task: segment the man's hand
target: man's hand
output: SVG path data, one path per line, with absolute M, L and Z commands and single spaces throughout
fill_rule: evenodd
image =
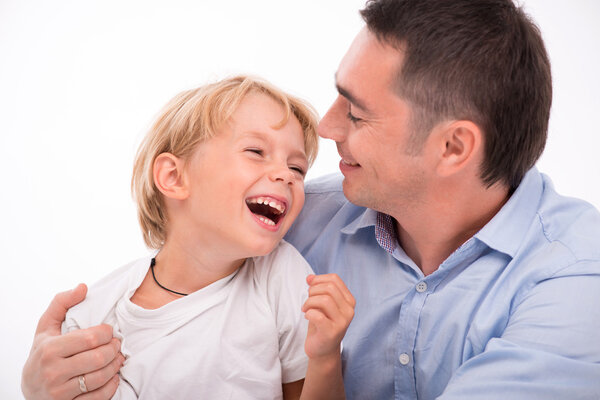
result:
M 57 294 L 39 321 L 30 354 L 23 369 L 21 386 L 25 398 L 29 400 L 54 399 L 109 399 L 116 391 L 119 381 L 117 373 L 125 359 L 120 353 L 120 342 L 113 338 L 111 325 L 103 325 L 75 331 L 61 336 L 61 325 L 68 309 L 85 299 L 87 287 L 81 284 L 73 290 Z M 88 392 L 84 395 L 80 389 L 79 376 L 83 375 Z

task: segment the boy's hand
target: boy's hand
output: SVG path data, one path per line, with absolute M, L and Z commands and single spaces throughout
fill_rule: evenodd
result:
M 116 375 L 123 362 L 123 356 L 119 354 L 120 342 L 112 337 L 112 328 L 106 324 L 82 330 L 78 330 L 61 336 L 61 324 L 65 317 L 67 310 L 84 299 L 87 291 L 85 285 L 80 285 L 73 290 L 60 293 L 55 297 L 44 314 L 40 318 L 29 357 L 23 369 L 21 387 L 26 399 L 72 399 L 80 395 L 78 398 L 110 399 L 116 390 L 119 381 Z M 84 375 L 88 393 L 82 396 L 78 380 L 79 375 Z
M 355 299 L 337 274 L 326 274 L 324 275 L 309 275 L 306 280 L 309 285 L 309 297 L 303 306 L 302 310 L 309 322 L 308 332 L 305 344 L 306 355 L 311 359 L 334 355 L 339 357 L 341 342 L 354 315 Z

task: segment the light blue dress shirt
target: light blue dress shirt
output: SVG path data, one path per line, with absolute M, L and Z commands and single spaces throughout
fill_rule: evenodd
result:
M 298 248 L 317 273 L 338 273 L 357 299 L 355 316 L 344 339 L 342 356 L 346 393 L 349 399 L 450 399 L 471 400 L 600 399 L 600 214 L 589 203 L 557 195 L 547 177 L 532 169 L 509 200 L 493 219 L 442 263 L 437 271 L 426 277 L 396 242 L 389 253 L 376 241 L 377 212 L 353 205 L 342 195 L 342 175 L 327 176 L 307 184 L 305 207 L 285 239 Z

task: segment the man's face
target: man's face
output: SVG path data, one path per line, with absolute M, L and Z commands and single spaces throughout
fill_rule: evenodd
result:
M 409 148 L 412 131 L 410 127 L 411 110 L 409 104 L 394 93 L 394 84 L 402 59 L 401 51 L 379 41 L 366 27 L 357 36 L 341 62 L 336 75 L 336 83 L 339 95 L 319 125 L 319 136 L 335 140 L 341 158 L 340 169 L 344 176 L 343 189 L 347 198 L 355 204 L 388 213 L 416 205 L 422 198 L 427 183 L 426 153 Z

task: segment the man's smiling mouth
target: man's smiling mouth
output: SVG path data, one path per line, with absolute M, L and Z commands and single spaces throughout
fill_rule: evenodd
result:
M 284 215 L 287 209 L 286 203 L 269 196 L 258 196 L 246 199 L 246 203 L 251 212 L 262 222 L 269 226 L 273 226 L 277 225 Z
M 360 164 L 346 160 L 342 158 L 342 160 L 341 160 L 343 164 L 350 166 L 357 167 L 355 166 L 360 166 Z

